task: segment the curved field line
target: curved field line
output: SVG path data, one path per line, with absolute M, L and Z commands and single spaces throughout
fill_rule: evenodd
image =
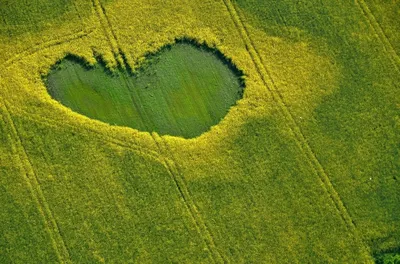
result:
M 400 64 L 400 60 L 399 56 L 391 43 L 388 39 L 381 26 L 378 22 L 373 14 L 364 0 L 355 0 L 356 4 L 359 8 L 360 9 L 362 14 L 365 18 L 368 24 L 370 25 L 374 32 L 377 38 L 380 40 L 384 47 L 384 49 L 389 56 L 392 60 L 398 72 L 400 72 L 399 66 Z
M 305 136 L 298 125 L 288 107 L 285 103 L 283 98 L 276 86 L 270 74 L 270 73 L 257 50 L 248 32 L 247 28 L 234 4 L 229 0 L 222 0 L 224 3 L 241 37 L 252 60 L 258 73 L 273 99 L 278 105 L 284 118 L 285 118 L 292 133 L 300 149 L 310 164 L 313 171 L 319 178 L 323 186 L 336 208 L 345 224 L 353 234 L 355 238 L 360 240 L 361 244 L 365 247 L 366 251 L 369 252 L 368 248 L 364 243 L 357 231 L 355 225 L 340 196 L 334 187 L 329 177 L 320 163 L 315 153 L 308 143 Z
M 45 117 L 27 112 L 18 108 L 9 105 L 9 109 L 12 109 L 12 111 L 22 114 L 26 118 L 38 123 L 48 126 L 56 128 L 63 128 L 67 127 L 89 137 L 93 137 L 94 136 L 101 141 L 113 144 L 123 148 L 128 149 L 142 155 L 145 155 L 152 158 L 157 160 L 161 160 L 161 156 L 158 152 L 150 150 L 149 148 L 144 148 L 134 143 L 127 143 L 115 137 L 109 135 L 105 135 L 93 129 L 88 129 L 79 127 L 69 124 L 65 122 L 61 124 L 61 123 Z
M 40 213 L 44 219 L 44 223 L 48 232 L 53 245 L 60 262 L 63 263 L 71 263 L 70 254 L 63 237 L 60 231 L 58 223 L 54 217 L 52 212 L 46 199 L 41 188 L 39 180 L 35 172 L 32 164 L 27 153 L 20 136 L 17 128 L 14 122 L 10 113 L 6 102 L 3 100 L 2 105 L 4 108 L 4 112 L 6 113 L 9 125 L 16 144 L 17 151 L 19 152 L 18 156 L 21 163 L 22 167 L 25 172 L 24 174 L 26 182 L 37 205 Z
M 55 46 L 64 44 L 80 38 L 82 38 L 94 32 L 95 28 L 91 28 L 87 31 L 81 30 L 78 32 L 73 33 L 66 35 L 59 39 L 55 40 L 51 40 L 34 46 L 16 54 L 11 58 L 6 61 L 0 66 L 0 70 L 10 67 L 11 65 L 27 56 L 33 55 L 34 54 L 42 50 L 50 48 Z

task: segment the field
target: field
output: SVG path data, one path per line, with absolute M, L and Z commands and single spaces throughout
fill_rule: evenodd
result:
M 0 2 L 0 259 L 0 263 L 396 263 L 400 257 L 400 65 L 400 2 L 371 0 L 340 1 L 200 0 L 159 1 L 39 0 L 35 6 L 24 0 Z

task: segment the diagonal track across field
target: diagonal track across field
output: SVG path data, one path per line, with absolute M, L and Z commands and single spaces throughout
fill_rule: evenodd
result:
M 164 164 L 173 180 L 188 211 L 189 211 L 193 221 L 199 234 L 201 234 L 207 247 L 210 252 L 214 262 L 217 263 L 224 263 L 228 262 L 219 252 L 216 246 L 214 238 L 207 225 L 202 218 L 197 205 L 190 192 L 185 179 L 176 163 L 174 158 L 172 156 L 173 155 L 165 139 L 159 136 L 155 133 L 152 133 L 153 138 L 159 148 L 160 152 L 164 158 Z M 168 159 L 167 156 L 170 156 Z
M 265 63 L 256 48 L 241 15 L 231 0 L 222 0 L 226 7 L 232 20 L 236 27 L 260 77 L 273 99 L 278 105 L 282 114 L 286 120 L 290 130 L 294 136 L 300 149 L 308 161 L 311 168 L 321 181 L 323 187 L 329 196 L 338 211 L 339 214 L 348 228 L 353 234 L 355 239 L 359 240 L 360 244 L 363 245 L 366 252 L 370 251 L 361 238 L 349 213 L 337 191 L 335 189 L 329 177 L 320 163 L 311 147 L 308 143 L 305 136 L 285 103 L 283 98 L 276 86 Z
M 388 39 L 385 33 L 373 14 L 364 0 L 355 0 L 355 2 L 358 7 L 361 11 L 362 15 L 364 16 L 366 20 L 373 30 L 375 35 L 380 41 L 384 47 L 385 52 L 386 52 L 392 61 L 398 73 L 399 72 L 400 74 L 400 58 L 399 56 Z
M 33 198 L 37 205 L 39 211 L 44 219 L 44 222 L 56 253 L 59 259 L 60 263 L 71 263 L 69 251 L 65 243 L 57 222 L 52 213 L 41 188 L 39 180 L 35 172 L 24 146 L 16 126 L 8 109 L 7 103 L 1 98 L 0 105 L 3 113 L 5 113 L 5 121 L 11 130 L 11 135 L 14 139 L 16 148 L 18 152 L 18 156 L 24 173 L 25 179 Z
M 121 67 L 125 67 L 125 63 L 122 57 L 122 51 L 118 42 L 118 40 L 115 33 L 105 12 L 104 8 L 99 1 L 100 0 L 92 0 L 93 6 L 96 12 L 101 25 L 103 29 L 105 35 L 110 45 L 112 51 L 118 63 Z

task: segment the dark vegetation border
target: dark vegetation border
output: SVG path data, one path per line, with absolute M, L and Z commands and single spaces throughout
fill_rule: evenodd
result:
M 114 68 L 110 68 L 107 64 L 102 55 L 93 50 L 93 54 L 97 63 L 92 65 L 84 58 L 74 54 L 68 53 L 62 58 L 56 61 L 56 63 L 52 65 L 47 73 L 41 76 L 48 90 L 52 88 L 48 87 L 47 77 L 55 71 L 59 70 L 63 61 L 66 60 L 80 64 L 84 69 L 89 70 L 96 68 L 98 64 L 105 72 L 111 76 L 121 73 L 126 73 L 131 76 L 135 76 L 139 72 L 143 71 L 152 63 L 156 62 L 158 59 L 160 54 L 171 49 L 175 44 L 187 44 L 199 50 L 211 53 L 233 72 L 238 79 L 240 88 L 239 93 L 239 98 L 243 98 L 245 83 L 245 75 L 243 71 L 238 68 L 231 58 L 224 55 L 218 48 L 210 46 L 204 42 L 201 42 L 194 38 L 183 36 L 184 37 L 175 38 L 174 42 L 166 44 L 154 52 L 149 52 L 144 54 L 144 59 L 143 63 L 136 65 L 135 70 L 127 63 L 126 55 L 122 52 L 119 52 L 124 62 L 124 67 L 119 64 Z

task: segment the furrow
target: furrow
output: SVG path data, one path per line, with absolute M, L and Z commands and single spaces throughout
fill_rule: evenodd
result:
M 60 263 L 71 263 L 70 254 L 63 237 L 61 233 L 57 222 L 48 204 L 41 188 L 39 180 L 35 172 L 32 164 L 26 151 L 18 131 L 9 111 L 7 104 L 3 100 L 2 105 L 3 110 L 7 116 L 9 126 L 11 129 L 12 135 L 16 143 L 16 146 L 19 152 L 18 156 L 20 160 L 22 168 L 23 168 L 26 181 L 34 199 L 37 204 L 39 211 L 44 219 L 45 224 L 51 240 L 57 255 L 59 259 Z
M 229 0 L 222 0 L 224 3 L 242 39 L 259 75 L 270 94 L 273 99 L 278 105 L 282 114 L 286 120 L 291 131 L 301 150 L 311 166 L 314 172 L 318 177 L 338 211 L 345 224 L 353 234 L 355 238 L 360 240 L 360 242 L 364 247 L 368 253 L 368 249 L 360 237 L 357 231 L 353 221 L 339 194 L 335 189 L 327 174 L 317 158 L 316 155 L 308 143 L 304 135 L 285 102 L 282 96 L 278 90 L 267 68 L 250 37 L 247 28 L 234 4 Z
M 365 2 L 364 0 L 357 0 L 355 1 L 361 12 L 366 20 L 373 30 L 376 36 L 381 42 L 384 47 L 385 52 L 386 52 L 391 59 L 398 73 L 399 71 L 400 73 L 400 60 L 399 56 L 388 39 L 382 28 L 371 11 L 370 10 L 368 6 Z

